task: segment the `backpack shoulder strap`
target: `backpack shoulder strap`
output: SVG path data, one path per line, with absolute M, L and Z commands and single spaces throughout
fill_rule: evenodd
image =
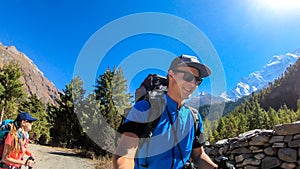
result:
M 201 146 L 205 144 L 205 142 L 204 133 L 200 133 L 203 132 L 199 130 L 199 123 L 202 121 L 201 118 L 200 114 L 197 109 L 196 109 L 189 107 L 189 109 L 190 109 L 194 119 L 194 141 L 193 145 L 195 142 L 196 146 Z
M 142 136 L 145 138 L 150 138 L 152 135 L 154 130 L 157 126 L 160 119 L 161 115 L 164 110 L 165 104 L 165 100 L 161 97 L 154 99 L 150 99 L 148 100 L 150 105 L 149 115 L 147 121 L 148 121 L 147 125 L 146 130 Z
M 160 120 L 162 113 L 163 112 L 165 107 L 166 107 L 164 99 L 160 99 L 162 98 L 158 99 L 153 99 L 155 100 L 150 99 L 149 101 L 150 107 L 148 119 L 148 123 L 146 125 L 146 130 L 142 136 L 142 137 L 139 144 L 141 145 L 145 143 L 146 143 L 146 155 L 145 162 L 142 164 L 140 165 L 146 168 L 148 167 L 148 155 L 150 138 L 152 137 L 153 133 L 153 132 L 157 126 Z M 140 146 L 139 147 L 140 149 Z
M 196 133 L 199 127 L 199 123 L 200 119 L 198 110 L 189 106 L 188 107 L 190 110 L 192 114 L 194 122 L 194 130 L 195 132 L 193 133 Z

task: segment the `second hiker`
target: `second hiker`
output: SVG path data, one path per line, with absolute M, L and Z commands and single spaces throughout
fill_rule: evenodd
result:
M 11 129 L 7 136 L 5 140 L 5 144 L 3 152 L 1 168 L 17 169 L 21 169 L 22 165 L 25 165 L 31 167 L 34 165 L 34 160 L 33 162 L 32 158 L 24 159 L 25 155 L 32 157 L 33 156 L 32 152 L 28 149 L 29 140 L 29 136 L 28 132 L 32 129 L 33 122 L 37 120 L 36 118 L 31 117 L 29 113 L 25 112 L 21 112 L 23 113 L 18 114 L 17 118 L 14 121 L 11 127 Z

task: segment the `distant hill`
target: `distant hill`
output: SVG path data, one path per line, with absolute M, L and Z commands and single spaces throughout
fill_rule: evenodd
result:
M 201 92 L 199 93 L 195 96 L 191 97 L 191 99 L 187 101 L 187 105 L 191 106 L 192 107 L 197 108 L 201 106 L 214 104 L 219 103 L 223 103 L 225 100 L 223 98 L 214 96 L 206 92 Z
M 271 87 L 261 93 L 261 105 L 264 109 L 268 109 L 270 107 L 275 108 L 273 109 L 277 110 L 282 106 L 285 104 L 289 109 L 297 110 L 297 100 L 300 99 L 300 58 L 299 58 L 296 63 L 287 69 L 284 76 L 272 83 Z
M 27 95 L 31 95 L 36 94 L 38 98 L 42 100 L 45 103 L 55 104 L 55 98 L 59 97 L 58 90 L 52 82 L 47 79 L 44 75 L 33 62 L 33 61 L 28 58 L 24 53 L 20 52 L 13 46 L 8 46 L 10 47 L 5 46 L 0 43 L 0 65 L 1 67 L 5 64 L 9 63 L 10 61 L 14 61 L 20 65 L 23 75 L 21 79 L 20 79 L 22 83 L 23 81 L 25 91 Z
M 231 112 L 236 107 L 240 105 L 252 96 L 245 96 L 235 101 L 230 101 L 224 102 L 224 99 L 223 102 L 214 102 L 211 104 L 202 105 L 199 107 L 197 107 L 199 111 L 202 116 L 202 118 L 210 120 L 216 120 L 220 118 L 221 117 L 225 116 Z

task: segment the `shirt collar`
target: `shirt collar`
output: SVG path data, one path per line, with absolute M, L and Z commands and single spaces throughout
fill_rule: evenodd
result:
M 166 95 L 166 104 L 168 108 L 168 110 L 172 112 L 176 112 L 178 109 L 177 110 L 178 104 L 175 100 L 173 100 L 167 93 Z

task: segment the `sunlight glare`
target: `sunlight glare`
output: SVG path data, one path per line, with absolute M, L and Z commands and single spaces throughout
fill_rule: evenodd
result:
M 262 0 L 262 3 L 263 1 L 265 5 L 273 10 L 277 11 L 288 10 L 296 10 L 294 9 L 300 10 L 300 0 Z

